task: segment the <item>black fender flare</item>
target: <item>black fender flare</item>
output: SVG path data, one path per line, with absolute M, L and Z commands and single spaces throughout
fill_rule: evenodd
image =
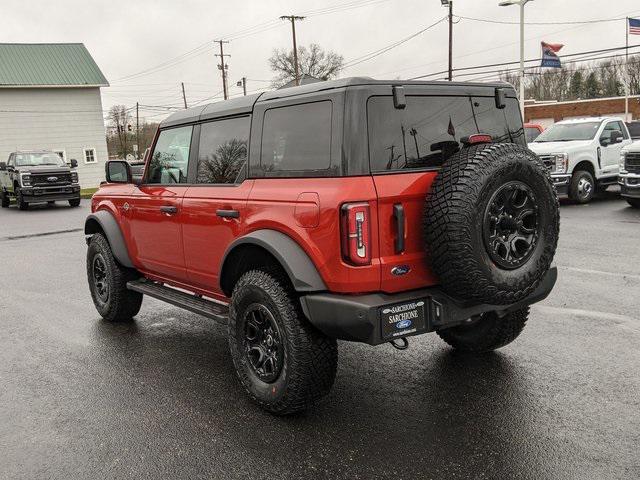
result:
M 327 291 L 326 286 L 313 262 L 299 244 L 287 235 L 278 231 L 269 229 L 263 229 L 254 231 L 236 239 L 226 250 L 222 259 L 219 279 L 221 289 L 225 291 L 224 278 L 230 267 L 228 259 L 232 252 L 243 245 L 253 245 L 263 248 L 275 258 L 285 270 L 295 290 L 299 292 L 312 292 Z
M 101 231 L 105 234 L 111 248 L 113 254 L 117 261 L 122 265 L 129 268 L 135 268 L 130 258 L 126 244 L 118 222 L 110 211 L 101 210 L 89 215 L 85 221 L 84 231 L 85 235 L 92 235 Z

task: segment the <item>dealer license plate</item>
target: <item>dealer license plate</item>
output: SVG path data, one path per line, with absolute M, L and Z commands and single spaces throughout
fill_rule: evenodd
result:
M 381 328 L 383 339 L 389 339 L 396 338 L 420 332 L 426 330 L 426 323 L 425 310 L 426 302 L 422 300 L 408 302 L 386 306 L 381 308 Z

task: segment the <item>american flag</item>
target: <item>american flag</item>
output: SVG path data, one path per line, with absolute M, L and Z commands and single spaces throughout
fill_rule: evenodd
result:
M 629 34 L 636 35 L 640 35 L 640 19 L 630 18 L 629 19 Z

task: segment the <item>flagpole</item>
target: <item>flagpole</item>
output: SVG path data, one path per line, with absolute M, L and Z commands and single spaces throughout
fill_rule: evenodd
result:
M 629 17 L 626 17 L 626 21 L 625 30 L 626 34 L 625 63 L 625 121 L 628 122 L 630 121 L 629 116 L 629 78 L 628 65 L 629 59 L 628 55 L 629 41 Z

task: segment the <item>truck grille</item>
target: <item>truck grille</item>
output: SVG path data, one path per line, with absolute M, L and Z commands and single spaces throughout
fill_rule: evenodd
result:
M 539 155 L 540 160 L 542 161 L 550 173 L 555 173 L 556 169 L 555 156 L 547 155 Z
M 71 173 L 39 173 L 37 174 L 31 174 L 31 185 L 34 186 L 46 187 L 47 186 L 56 186 L 67 185 L 71 184 Z
M 640 153 L 625 153 L 625 170 L 629 172 L 629 173 L 633 173 L 640 174 Z

